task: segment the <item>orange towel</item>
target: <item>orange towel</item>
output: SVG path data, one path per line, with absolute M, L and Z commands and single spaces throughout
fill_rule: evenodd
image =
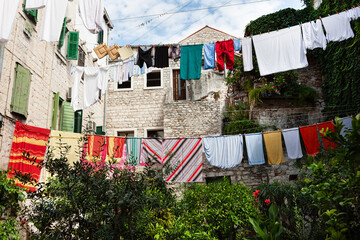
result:
M 113 137 L 107 137 L 107 145 L 108 149 L 107 151 L 108 155 L 107 160 L 109 161 L 110 159 L 115 160 L 119 163 L 121 162 L 122 155 L 125 142 L 125 138 Z
M 267 132 L 263 133 L 267 154 L 268 159 L 268 163 L 271 165 L 281 164 L 285 162 L 284 159 L 282 143 L 281 135 L 281 131 L 274 131 L 272 132 Z

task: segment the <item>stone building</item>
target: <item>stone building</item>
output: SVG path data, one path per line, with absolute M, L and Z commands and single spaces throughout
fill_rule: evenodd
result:
M 221 134 L 222 128 L 222 113 L 225 106 L 225 102 L 227 91 L 227 87 L 224 80 L 224 72 L 202 69 L 201 78 L 198 80 L 188 80 L 184 81 L 179 79 L 180 67 L 180 60 L 169 59 L 169 67 L 160 69 L 153 68 L 151 73 L 141 75 L 138 77 L 132 77 L 130 82 L 127 82 L 120 85 L 114 83 L 109 86 L 106 116 L 106 134 L 116 136 L 123 136 L 148 137 L 152 136 L 165 137 L 191 137 L 213 135 L 217 135 Z M 178 43 L 182 45 L 193 44 L 200 44 L 210 42 L 227 40 L 235 37 L 213 28 L 206 26 Z M 133 47 L 133 51 L 137 53 L 137 47 Z
M 105 23 L 103 27 L 104 31 L 100 34 L 92 34 L 84 27 L 78 11 L 78 0 L 69 1 L 66 16 L 66 25 L 63 29 L 62 41 L 54 43 L 39 41 L 39 35 L 43 23 L 44 9 L 29 12 L 24 9 L 24 0 L 20 0 L 10 40 L 5 46 L 0 46 L 0 73 L 1 77 L 0 84 L 0 169 L 7 169 L 10 153 L 15 124 L 17 120 L 29 125 L 51 129 L 80 132 L 85 122 L 81 120 L 91 113 L 94 113 L 93 118 L 97 126 L 104 126 L 104 99 L 101 100 L 86 110 L 74 112 L 70 106 L 71 94 L 70 88 L 74 80 L 70 73 L 73 66 L 97 66 L 107 64 L 107 60 L 97 61 L 92 49 L 101 41 L 107 42 L 112 27 L 108 14 L 104 12 Z M 69 34 L 79 34 L 79 40 L 75 42 L 69 42 Z M 68 46 L 75 43 L 75 51 L 69 56 Z

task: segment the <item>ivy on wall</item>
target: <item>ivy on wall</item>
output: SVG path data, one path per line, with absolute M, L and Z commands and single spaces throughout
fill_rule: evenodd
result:
M 347 106 L 359 111 L 360 107 L 360 18 L 350 23 L 355 34 L 355 38 L 340 42 L 333 42 L 329 43 L 326 50 L 316 49 L 312 51 L 322 69 L 323 81 L 322 91 L 326 105 L 329 110 L 335 108 Z M 335 14 L 353 6 L 358 6 L 359 2 L 352 0 L 324 0 L 318 9 L 316 10 L 311 7 L 313 2 L 312 0 L 304 0 L 305 8 L 300 10 L 290 9 L 290 8 L 281 10 L 272 14 L 263 16 L 249 23 L 246 27 L 245 32 L 248 36 L 284 28 L 317 19 L 321 16 L 324 17 L 330 14 Z

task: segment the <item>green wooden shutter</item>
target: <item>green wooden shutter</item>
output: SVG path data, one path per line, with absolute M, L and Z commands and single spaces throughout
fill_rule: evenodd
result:
M 69 32 L 69 38 L 67 54 L 67 58 L 72 60 L 76 60 L 78 59 L 78 55 L 79 39 L 79 32 Z
M 104 31 L 100 31 L 98 34 L 98 43 L 101 44 L 103 43 L 104 33 Z
M 19 64 L 17 64 L 16 69 L 16 74 L 14 82 L 12 97 L 12 99 L 10 107 L 11 112 L 14 112 L 22 115 L 26 117 L 27 117 L 28 113 L 28 106 L 30 89 L 31 75 L 30 71 Z
M 25 8 L 26 6 L 26 0 L 24 0 L 24 9 L 25 13 L 36 23 L 37 23 L 37 18 L 38 10 L 28 10 Z
M 54 94 L 53 101 L 53 107 L 52 120 L 51 129 L 53 130 L 57 130 L 57 124 L 59 108 L 59 92 L 58 92 Z
M 66 27 L 67 21 L 67 17 L 65 17 L 64 20 L 62 29 L 60 37 L 58 46 L 59 48 L 59 49 L 63 46 L 66 33 Z
M 72 108 L 70 103 L 68 102 L 64 102 L 62 106 L 62 110 L 61 127 L 61 131 L 73 132 L 74 130 L 74 113 L 73 108 Z
M 98 126 L 97 125 L 95 134 L 98 135 L 105 135 L 105 132 L 103 132 L 102 126 Z
M 75 115 L 74 128 L 74 132 L 77 133 L 81 133 L 82 131 L 82 117 L 83 111 L 81 110 L 79 110 L 75 112 L 74 117 Z

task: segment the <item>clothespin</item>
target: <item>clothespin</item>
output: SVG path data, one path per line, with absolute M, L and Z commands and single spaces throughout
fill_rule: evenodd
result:
M 269 29 L 268 28 L 268 33 L 270 33 Z
M 279 31 L 278 27 L 277 30 L 278 31 Z
M 335 12 L 338 14 L 339 14 L 337 11 Z
M 290 25 L 288 25 L 288 28 L 290 28 Z
M 261 37 L 261 33 L 260 31 L 260 35 Z

